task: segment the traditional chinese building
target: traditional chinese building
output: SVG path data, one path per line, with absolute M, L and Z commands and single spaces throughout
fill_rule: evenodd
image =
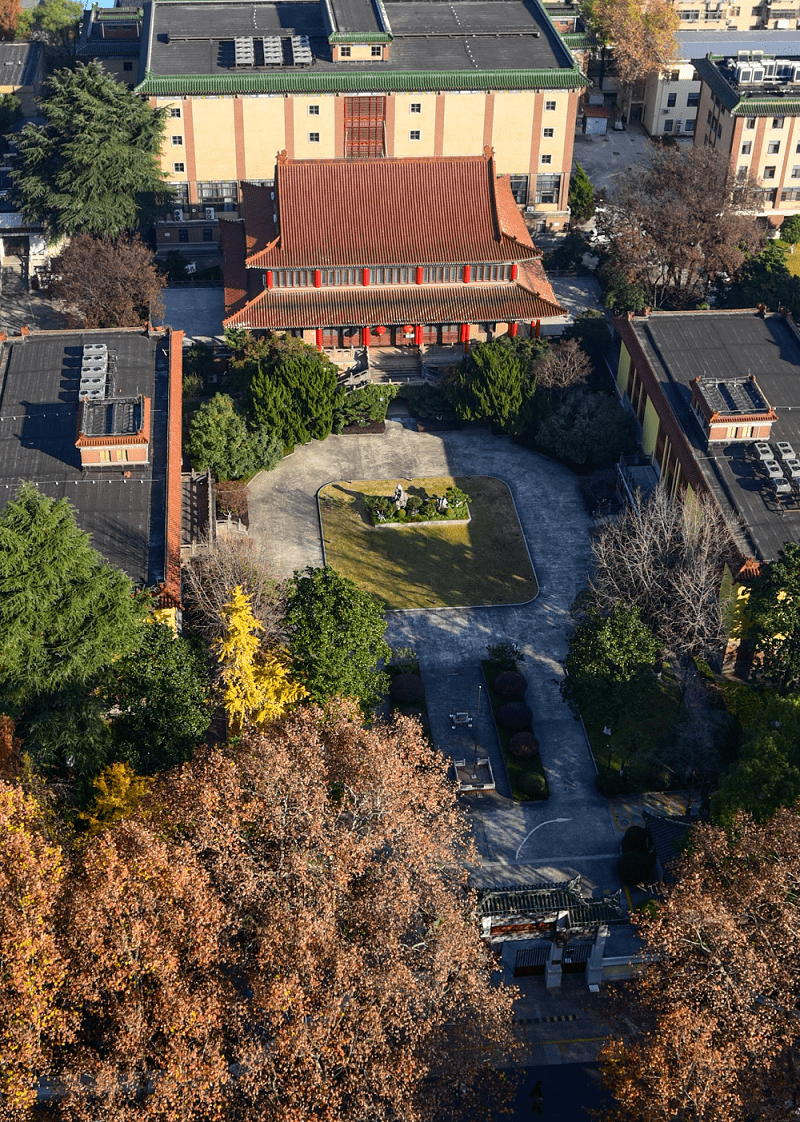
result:
M 259 331 L 289 332 L 323 348 L 452 344 L 561 329 L 568 313 L 557 303 L 506 177 L 498 177 L 490 150 L 480 157 L 299 161 L 279 157 L 274 187 L 243 184 L 243 219 L 221 222 L 227 325 Z

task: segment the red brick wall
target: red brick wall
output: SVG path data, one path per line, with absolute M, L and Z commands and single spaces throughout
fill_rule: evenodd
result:
M 162 606 L 180 606 L 181 487 L 182 446 L 182 351 L 183 331 L 169 329 L 169 379 L 166 506 L 166 543 L 165 580 L 162 598 Z

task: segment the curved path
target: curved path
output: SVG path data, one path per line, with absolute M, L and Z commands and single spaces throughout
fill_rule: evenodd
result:
M 548 802 L 520 804 L 504 798 L 474 800 L 472 813 L 483 861 L 480 879 L 491 884 L 547 878 L 557 880 L 581 871 L 587 884 L 604 887 L 616 884 L 615 866 L 618 838 L 607 804 L 594 790 L 594 767 L 582 730 L 560 698 L 558 686 L 567 649 L 570 605 L 583 583 L 589 559 L 589 523 L 575 477 L 564 467 L 487 432 L 418 433 L 391 421 L 384 436 L 360 437 L 335 436 L 300 448 L 270 473 L 262 474 L 250 484 L 250 533 L 261 539 L 266 559 L 276 574 L 289 577 L 294 569 L 323 563 L 315 492 L 332 480 L 361 480 L 446 475 L 489 475 L 504 479 L 511 488 L 541 589 L 536 600 L 522 606 L 388 612 L 387 640 L 392 647 L 409 646 L 417 651 L 426 685 L 434 739 L 446 752 L 468 756 L 475 746 L 469 734 L 451 733 L 447 716 L 450 708 L 476 708 L 480 660 L 486 657 L 486 644 L 512 638 L 525 651 L 528 694 L 552 795 Z M 484 718 L 477 731 L 481 751 L 489 751 L 498 776 L 498 791 L 509 794 L 498 743 L 484 704 Z

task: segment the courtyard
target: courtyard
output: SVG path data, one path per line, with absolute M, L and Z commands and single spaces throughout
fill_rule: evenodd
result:
M 539 589 L 508 486 L 500 480 L 476 476 L 454 478 L 447 476 L 406 480 L 334 482 L 321 489 L 318 497 L 327 562 L 374 596 L 386 609 L 398 609 L 522 603 L 533 598 Z M 404 486 L 410 496 L 444 494 L 448 487 L 457 486 L 470 495 L 469 523 L 410 524 L 374 526 L 364 503 L 367 496 L 392 495 L 397 485 Z
M 474 429 L 436 434 L 416 432 L 407 418 L 389 421 L 384 436 L 335 436 L 299 448 L 272 472 L 259 475 L 250 485 L 250 525 L 275 576 L 288 578 L 294 570 L 324 563 L 317 493 L 322 487 L 342 481 L 487 476 L 506 482 L 512 496 L 539 585 L 539 596 L 526 603 L 469 608 L 428 608 L 387 612 L 387 640 L 393 648 L 410 647 L 418 653 L 434 743 L 447 755 L 460 758 L 477 746 L 490 757 L 498 783 L 497 794 L 471 798 L 469 808 L 480 858 L 473 875 L 477 885 L 561 882 L 581 873 L 585 888 L 615 886 L 619 835 L 607 803 L 594 789 L 595 766 L 582 728 L 562 701 L 559 690 L 571 621 L 568 610 L 584 581 L 589 559 L 589 521 L 575 476 L 564 467 L 489 432 Z M 520 803 L 512 799 L 500 748 L 485 698 L 474 735 L 450 728 L 449 713 L 455 709 L 475 710 L 487 644 L 508 639 L 517 643 L 525 657 L 526 694 L 551 793 L 548 801 Z

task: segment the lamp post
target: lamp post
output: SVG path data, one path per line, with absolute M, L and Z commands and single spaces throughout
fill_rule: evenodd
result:
M 478 695 L 475 722 L 474 751 L 473 762 L 473 770 L 471 778 L 477 780 L 477 771 L 478 733 L 479 721 L 481 705 L 482 687 L 480 684 L 478 687 Z

